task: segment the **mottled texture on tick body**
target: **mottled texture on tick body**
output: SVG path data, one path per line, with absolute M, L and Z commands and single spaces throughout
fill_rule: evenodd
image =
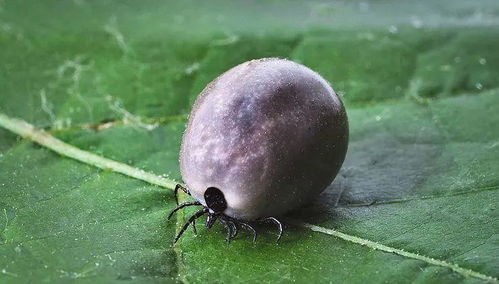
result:
M 231 69 L 212 81 L 199 96 L 191 113 L 181 147 L 180 162 L 182 176 L 193 196 L 205 205 L 203 194 L 208 187 L 217 187 L 223 192 L 228 206 L 224 213 L 235 218 L 249 220 L 282 214 L 303 204 L 323 191 L 334 179 L 345 157 L 348 140 L 348 123 L 344 108 L 338 96 L 322 77 L 305 66 L 283 59 L 270 58 L 246 62 Z

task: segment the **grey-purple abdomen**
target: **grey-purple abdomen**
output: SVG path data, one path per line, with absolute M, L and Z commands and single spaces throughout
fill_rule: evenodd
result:
M 322 77 L 305 66 L 283 59 L 269 58 L 245 62 L 229 70 L 211 82 L 199 96 L 192 110 L 182 143 L 180 157 L 181 174 L 193 197 L 206 205 L 203 195 L 207 187 L 217 187 L 223 192 L 228 206 L 224 213 L 237 219 L 252 220 L 263 217 L 280 215 L 305 203 L 320 193 L 333 181 L 345 158 L 348 141 L 348 123 L 345 110 L 338 96 Z

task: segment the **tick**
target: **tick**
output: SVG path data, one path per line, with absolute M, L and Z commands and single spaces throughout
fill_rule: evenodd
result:
M 276 224 L 279 230 L 278 241 L 282 234 L 282 224 L 275 216 L 280 216 L 309 202 L 331 184 L 344 161 L 348 143 L 348 120 L 343 104 L 328 82 L 317 73 L 302 65 L 288 60 L 275 58 L 264 58 L 243 63 L 227 71 L 211 82 L 198 97 L 191 112 L 182 141 L 180 156 L 181 174 L 186 186 L 178 185 L 175 189 L 175 197 L 178 206 L 169 214 L 168 219 L 180 209 L 192 206 L 203 207 L 189 218 L 173 240 L 175 244 L 191 223 L 195 232 L 195 220 L 207 214 L 206 226 L 209 230 L 218 219 L 227 230 L 227 242 L 236 237 L 239 228 L 244 228 L 252 232 L 254 242 L 258 234 L 253 225 L 257 222 L 271 222 Z M 177 194 L 180 189 L 197 200 L 178 204 Z

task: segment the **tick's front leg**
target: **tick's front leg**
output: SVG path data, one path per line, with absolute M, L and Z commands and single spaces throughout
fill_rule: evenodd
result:
M 177 205 L 179 204 L 178 201 L 178 193 L 179 189 L 181 190 L 190 196 L 191 195 L 189 190 L 185 187 L 180 184 L 177 184 L 174 190 L 174 194 L 176 203 Z

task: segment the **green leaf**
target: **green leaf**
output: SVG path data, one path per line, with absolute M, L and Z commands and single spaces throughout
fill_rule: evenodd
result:
M 0 1 L 0 190 L 0 283 L 67 282 L 71 281 L 105 283 L 126 280 L 138 282 L 356 282 L 427 283 L 496 282 L 499 275 L 499 111 L 499 48 L 497 23 L 499 7 L 496 2 L 374 2 L 233 2 L 217 1 L 208 3 L 137 1 Z M 318 71 L 343 95 L 350 121 L 350 142 L 346 162 L 334 183 L 310 205 L 286 217 L 286 231 L 280 243 L 275 245 L 275 227 L 259 226 L 260 236 L 255 246 L 246 231 L 229 244 L 224 241 L 225 233 L 219 224 L 209 231 L 200 227 L 196 237 L 190 229 L 175 247 L 170 246 L 177 230 L 192 210 L 178 215 L 176 220 L 166 221 L 167 214 L 175 205 L 171 188 L 179 180 L 178 153 L 190 105 L 205 85 L 228 68 L 249 59 L 272 56 L 289 57 Z

